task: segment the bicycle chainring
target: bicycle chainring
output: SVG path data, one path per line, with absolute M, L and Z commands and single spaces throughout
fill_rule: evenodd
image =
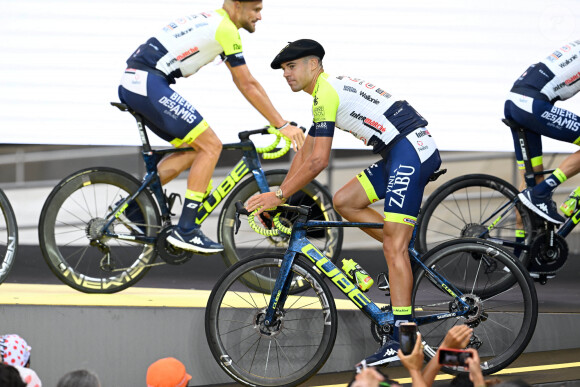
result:
M 385 337 L 393 334 L 393 327 L 389 324 L 382 326 L 377 325 L 374 321 L 371 321 L 370 327 L 371 331 L 373 337 L 376 342 L 382 345 L 385 341 Z M 392 309 L 388 306 L 381 307 L 381 311 L 386 312 Z
M 548 232 L 541 232 L 533 240 L 530 247 L 530 262 L 528 266 L 529 273 L 545 274 L 549 275 L 554 274 L 564 266 L 568 256 L 568 248 L 567 243 L 564 238 L 557 234 L 552 234 L 553 238 L 551 243 L 549 243 Z
M 195 253 L 180 249 L 175 247 L 167 242 L 167 238 L 171 233 L 176 226 L 167 226 L 160 231 L 157 238 L 156 244 L 156 248 L 157 252 L 164 262 L 173 265 L 178 265 L 183 264 L 190 260 Z

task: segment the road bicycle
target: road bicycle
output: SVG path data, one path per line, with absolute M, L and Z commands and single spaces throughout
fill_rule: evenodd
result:
M 379 344 L 392 332 L 393 316 L 389 306 L 380 308 L 307 238 L 309 227 L 346 227 L 383 228 L 383 223 L 357 223 L 309 220 L 309 209 L 302 206 L 279 206 L 272 212 L 296 212 L 298 216 L 290 230 L 275 220 L 276 227 L 291 238 L 285 254 L 271 252 L 254 255 L 230 267 L 214 286 L 206 307 L 205 326 L 208 343 L 215 360 L 226 373 L 239 383 L 255 386 L 294 386 L 304 382 L 321 368 L 331 353 L 337 333 L 337 308 L 328 284 L 335 284 L 335 294 L 345 294 L 371 322 L 371 333 Z M 413 320 L 418 323 L 427 357 L 432 357 L 449 329 L 456 324 L 467 324 L 475 329 L 468 347 L 477 348 L 482 360 L 481 366 L 485 374 L 493 373 L 507 366 L 522 353 L 534 332 L 538 310 L 536 293 L 531 279 L 521 263 L 511 254 L 490 241 L 473 238 L 458 239 L 441 244 L 422 256 L 413 247 L 416 230 L 409 247 L 409 254 L 415 266 L 412 296 Z M 258 293 L 246 284 L 265 274 L 277 278 L 275 284 L 268 284 L 269 292 Z M 248 214 L 243 205 L 239 203 L 239 211 Z M 257 225 L 251 214 L 249 218 L 252 224 Z
M 166 155 L 194 150 L 190 148 L 151 149 L 143 118 L 123 104 L 111 103 L 115 107 L 134 116 L 142 143 L 142 155 L 147 171 L 141 182 L 122 170 L 103 167 L 87 168 L 74 173 L 64 179 L 52 190 L 42 209 L 39 224 L 39 241 L 44 258 L 52 271 L 61 281 L 79 291 L 91 293 L 110 293 L 117 292 L 133 285 L 141 279 L 151 267 L 162 264 L 178 265 L 186 262 L 195 254 L 171 246 L 166 240 L 173 227 L 171 220 L 171 210 L 179 195 L 173 193 L 168 195 L 163 190 L 157 173 L 157 164 Z M 278 130 L 267 128 L 239 132 L 239 143 L 223 144 L 223 150 L 240 150 L 243 156 L 221 183 L 206 195 L 197 216 L 196 222 L 201 225 L 220 203 L 224 202 L 218 220 L 218 241 L 224 245 L 223 259 L 227 267 L 258 251 L 284 251 L 288 240 L 285 236 L 260 237 L 247 227 L 234 236 L 233 229 L 235 210 L 234 203 L 239 200 L 245 202 L 255 194 L 276 190 L 287 174 L 286 170 L 263 171 L 258 152 L 263 153 L 263 158 L 277 158 L 286 153 L 291 147 L 289 139 L 281 150 L 272 152 L 282 138 Z M 320 220 L 341 220 L 332 206 L 332 197 L 326 188 L 316 180 L 288 199 L 291 203 L 309 205 Z M 319 248 L 331 259 L 335 259 L 340 252 L 343 236 L 342 231 L 318 229 L 313 231 L 311 236 Z M 256 149 L 249 136 L 275 134 L 277 140 L 268 147 Z M 259 291 L 262 284 L 274 279 L 262 278 L 252 285 Z M 292 214 L 283 214 L 283 222 L 289 225 L 293 222 Z M 163 261 L 154 262 L 158 254 Z
M 15 214 L 8 198 L 4 192 L 0 189 L 0 284 L 5 281 L 13 265 L 17 253 L 18 243 L 18 229 Z
M 560 228 L 538 216 L 523 205 L 517 197 L 519 190 L 504 180 L 494 176 L 485 174 L 468 174 L 451 180 L 434 191 L 425 202 L 418 219 L 419 231 L 417 239 L 418 250 L 423 252 L 444 241 L 463 236 L 470 236 L 488 239 L 503 246 L 513 252 L 529 271 L 532 277 L 539 283 L 544 284 L 564 266 L 568 255 L 568 247 L 565 239 L 580 220 L 580 205 Z M 524 129 L 514 121 L 505 119 L 503 122 L 517 132 L 524 159 L 526 187 L 533 187 L 536 183 L 535 176 L 553 173 L 554 169 L 535 172 L 528 157 L 529 151 Z

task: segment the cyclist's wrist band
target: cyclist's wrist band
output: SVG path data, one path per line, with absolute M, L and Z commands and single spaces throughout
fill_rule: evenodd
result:
M 286 122 L 285 124 L 280 127 L 276 127 L 277 130 L 280 130 L 285 128 L 290 125 L 290 122 Z

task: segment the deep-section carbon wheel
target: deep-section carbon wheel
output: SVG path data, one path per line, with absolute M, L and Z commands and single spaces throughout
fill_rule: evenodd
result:
M 134 242 L 133 235 L 140 234 L 155 236 L 159 231 L 160 220 L 156 204 L 150 193 L 145 190 L 136 199 L 136 204 L 130 205 L 122 215 L 117 216 L 110 227 L 111 231 L 126 236 L 122 238 L 111 238 L 104 234 L 103 229 L 109 215 L 119 201 L 136 192 L 140 185 L 136 179 L 124 172 L 108 168 L 91 168 L 74 173 L 62 181 L 52 190 L 43 207 L 39 223 L 39 232 L 40 246 L 44 257 L 51 270 L 61 281 L 79 291 L 90 293 L 113 293 L 133 285 L 145 275 L 156 256 L 154 245 L 147 245 Z
M 8 199 L 4 192 L 0 189 L 0 284 L 4 281 L 8 275 L 14 262 L 16 256 L 18 244 L 18 232 L 16 220 L 14 212 Z
M 296 259 L 290 271 L 295 276 L 300 276 L 309 287 L 298 295 L 289 296 L 285 301 L 279 300 L 275 321 L 268 325 L 264 322 L 265 311 L 271 297 L 272 290 L 266 294 L 256 292 L 245 284 L 249 282 L 259 282 L 263 275 L 275 278 L 279 273 L 283 255 L 274 253 L 266 253 L 252 256 L 228 269 L 216 284 L 210 296 L 206 309 L 206 334 L 211 352 L 222 369 L 238 382 L 248 385 L 271 386 L 295 386 L 305 381 L 321 368 L 330 354 L 336 337 L 338 318 L 334 301 L 326 283 L 309 266 Z M 254 281 L 248 281 L 248 277 L 254 277 Z M 262 288 L 268 288 L 268 284 L 262 284 Z
M 482 371 L 486 374 L 497 372 L 507 366 L 523 352 L 532 336 L 536 325 L 538 309 L 535 287 L 527 272 L 515 257 L 491 242 L 470 238 L 456 240 L 439 245 L 424 257 L 425 266 L 438 274 L 447 281 L 449 289 L 463 289 L 459 297 L 468 307 L 437 285 L 422 267 L 416 272 L 413 291 L 414 317 L 439 314 L 439 318 L 418 327 L 426 344 L 425 351 L 428 356 L 433 356 L 449 329 L 458 324 L 467 324 L 473 328 L 474 332 L 469 346 L 477 349 L 481 358 Z M 458 312 L 462 316 L 454 316 Z
M 533 226 L 533 218 L 527 209 L 520 203 L 515 206 L 501 218 L 502 208 L 517 196 L 518 190 L 506 181 L 490 175 L 478 174 L 472 174 L 455 178 L 444 184 L 435 191 L 424 201 L 418 221 L 417 249 L 424 253 L 443 242 L 461 237 L 482 237 L 499 243 L 503 241 L 521 243 L 529 246 L 534 237 Z M 526 266 L 529 260 L 529 254 L 527 250 L 519 248 L 509 250 Z

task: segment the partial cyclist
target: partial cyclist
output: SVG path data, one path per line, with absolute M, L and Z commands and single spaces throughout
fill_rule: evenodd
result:
M 293 92 L 304 91 L 313 96 L 313 122 L 303 147 L 297 154 L 292 163 L 288 174 L 277 192 L 267 193 L 251 197 L 246 208 L 251 211 L 261 207 L 260 211 L 279 205 L 318 175 L 328 165 L 335 128 L 349 132 L 366 144 L 373 147 L 373 153 L 383 157 L 360 173 L 337 192 L 333 198 L 335 209 L 349 221 L 384 223 L 383 229 L 362 229 L 370 236 L 383 243 L 383 249 L 389 269 L 391 300 L 395 323 L 394 333 L 377 352 L 361 361 L 368 366 L 378 365 L 398 360 L 398 325 L 411 319 L 411 296 L 413 281 L 408 251 L 408 247 L 419 210 L 425 185 L 441 163 L 439 153 L 434 141 L 426 127 L 427 121 L 404 100 L 399 100 L 375 84 L 363 79 L 346 76 L 331 76 L 324 71 L 322 64 L 325 51 L 318 42 L 306 38 L 289 43 L 275 58 L 271 64 L 272 69 L 283 69 L 283 74 Z M 380 214 L 368 206 L 373 203 L 384 198 L 384 214 Z
M 275 127 L 292 140 L 294 149 L 298 150 L 304 142 L 304 135 L 301 130 L 284 119 L 274 107 L 262 86 L 251 74 L 244 58 L 239 31 L 240 27 L 253 34 L 257 22 L 261 19 L 262 1 L 225 0 L 221 9 L 180 17 L 166 25 L 160 32 L 140 46 L 127 60 L 127 66 L 119 87 L 119 96 L 122 102 L 144 117 L 146 125 L 160 137 L 176 147 L 191 147 L 196 151 L 175 153 L 162 159 L 157 167 L 162 185 L 168 182 L 189 168 L 186 192 L 181 216 L 177 226 L 166 241 L 179 248 L 200 253 L 215 253 L 223 251 L 223 246 L 205 236 L 196 220 L 198 209 L 210 184 L 210 180 L 221 152 L 221 142 L 199 111 L 170 87 L 178 78 L 190 76 L 220 55 L 230 70 L 234 83 L 247 100 Z
M 522 126 L 525 132 L 530 154 L 528 156 L 535 172 L 543 170 L 541 135 L 559 140 L 580 145 L 580 120 L 576 114 L 554 105 L 557 101 L 569 99 L 580 91 L 580 40 L 576 40 L 560 47 L 539 62 L 531 65 L 515 82 L 505 103 L 505 117 Z M 557 211 L 556 205 L 552 200 L 552 194 L 556 187 L 580 171 L 580 151 L 576 151 L 565 159 L 553 173 L 542 181 L 543 176 L 536 177 L 539 184 L 532 188 L 528 188 L 518 195 L 524 205 L 547 220 L 556 224 L 562 224 L 565 220 Z M 524 170 L 523 157 L 517 132 L 512 128 L 516 156 L 519 169 Z

